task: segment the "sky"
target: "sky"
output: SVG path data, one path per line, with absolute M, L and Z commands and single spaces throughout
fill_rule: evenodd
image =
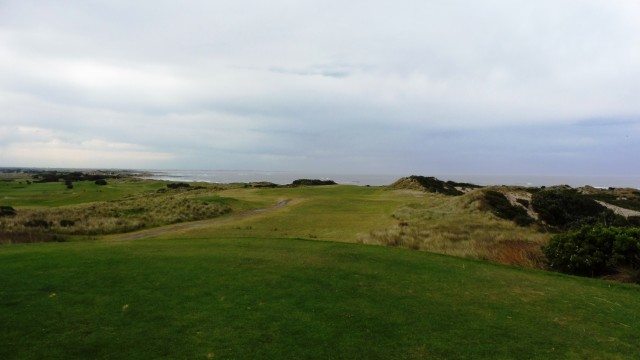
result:
M 426 174 L 591 175 L 640 176 L 637 157 L 640 152 L 640 2 L 633 0 L 397 0 L 393 1 L 361 0 L 180 1 L 0 0 L 0 167 L 134 168 L 139 169 L 239 169 L 374 174 Z

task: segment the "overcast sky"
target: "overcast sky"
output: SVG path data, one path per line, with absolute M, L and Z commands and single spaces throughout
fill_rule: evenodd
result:
M 293 0 L 247 1 L 60 1 L 0 0 L 0 166 L 11 166 L 174 169 L 244 169 L 383 174 L 640 175 L 640 3 L 636 0 L 472 0 L 318 1 Z

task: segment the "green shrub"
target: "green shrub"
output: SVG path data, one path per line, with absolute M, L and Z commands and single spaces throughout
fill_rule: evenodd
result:
M 60 220 L 60 226 L 63 227 L 70 227 L 75 225 L 75 221 L 71 220 L 63 219 L 64 220 Z
M 307 179 L 299 179 L 292 182 L 293 187 L 294 186 L 303 186 L 301 185 L 310 186 L 333 185 L 337 183 L 332 180 Z
M 594 200 L 580 194 L 574 189 L 553 188 L 551 189 L 546 189 L 533 193 L 531 204 L 533 208 L 539 215 L 540 219 L 549 225 L 563 229 L 578 228 L 584 225 L 603 224 L 607 226 L 621 220 L 610 210 L 601 205 Z
M 529 226 L 534 220 L 530 217 L 525 209 L 519 206 L 513 206 L 503 193 L 497 191 L 489 190 L 484 193 L 486 194 L 484 198 L 487 205 L 495 215 L 501 218 L 514 221 L 517 224 L 521 226 Z
M 104 179 L 99 179 L 94 182 L 97 185 L 103 186 L 107 185 L 107 181 Z
M 172 189 L 189 188 L 191 187 L 191 185 L 187 183 L 169 183 L 171 184 L 167 184 L 167 188 Z
M 0 217 L 10 216 L 14 216 L 16 215 L 16 211 L 13 207 L 9 206 L 0 206 Z
M 39 219 L 31 219 L 23 224 L 27 227 L 38 227 L 47 229 L 52 225 L 51 222 L 45 220 Z
M 33 174 L 33 178 L 37 181 L 34 181 L 38 183 L 57 182 L 61 179 L 68 181 L 74 181 L 78 182 L 83 181 L 94 181 L 99 179 L 112 178 L 122 178 L 124 175 L 121 173 L 116 172 L 112 173 L 104 173 L 94 174 L 79 172 L 69 172 L 47 171 L 38 171 Z
M 625 267 L 633 269 L 640 269 L 640 229 L 634 228 L 606 227 L 601 225 L 594 226 L 584 226 L 579 230 L 553 236 L 543 250 L 551 268 L 566 273 L 588 276 L 596 276 L 613 273 L 619 268 Z
M 629 226 L 638 227 L 640 227 L 640 216 L 629 216 L 627 219 Z
M 453 182 L 445 182 L 434 177 L 417 176 L 413 175 L 408 178 L 417 182 L 426 190 L 430 192 L 443 194 L 452 196 L 463 195 L 464 193 L 456 188 L 457 183 Z

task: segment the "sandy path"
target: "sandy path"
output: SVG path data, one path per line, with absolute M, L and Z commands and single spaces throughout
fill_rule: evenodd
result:
M 640 212 L 628 209 L 627 209 L 617 206 L 601 201 L 596 200 L 598 203 L 604 206 L 613 211 L 617 214 L 625 217 L 634 216 L 640 216 Z
M 177 231 L 201 228 L 211 225 L 254 216 L 279 209 L 287 205 L 290 201 L 290 199 L 280 201 L 277 205 L 267 208 L 253 210 L 238 214 L 222 218 L 218 218 L 183 224 L 178 224 L 149 230 L 128 235 L 126 234 L 122 237 L 111 240 L 114 241 L 128 241 L 140 239 L 164 234 Z

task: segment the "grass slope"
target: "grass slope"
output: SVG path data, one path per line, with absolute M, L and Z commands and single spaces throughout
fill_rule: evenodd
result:
M 0 246 L 0 359 L 57 359 L 80 358 L 111 359 L 185 358 L 246 359 L 266 358 L 351 359 L 487 358 L 526 359 L 640 358 L 637 336 L 640 319 L 640 287 L 615 284 L 400 249 L 293 239 L 210 238 L 194 239 L 145 240 L 122 243 L 73 243 Z

